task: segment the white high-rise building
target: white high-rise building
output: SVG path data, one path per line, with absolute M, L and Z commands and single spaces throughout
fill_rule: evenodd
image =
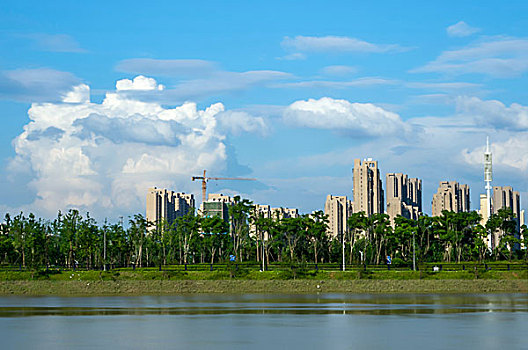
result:
M 194 194 L 186 194 L 182 192 L 176 192 L 165 189 L 160 189 L 156 187 L 153 187 L 148 189 L 146 201 L 146 220 L 156 225 L 160 224 L 162 220 L 166 220 L 169 225 L 178 217 L 181 217 L 191 212 L 195 206 Z
M 338 196 L 328 195 L 325 203 L 324 212 L 328 217 L 328 227 L 327 232 L 329 236 L 333 238 L 337 237 L 342 239 L 344 233 L 346 233 L 347 228 L 347 224 L 348 218 L 352 215 L 353 211 L 353 205 L 352 201 L 348 200 L 346 196 Z

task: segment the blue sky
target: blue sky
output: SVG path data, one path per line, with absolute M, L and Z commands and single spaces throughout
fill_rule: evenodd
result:
M 156 185 L 199 195 L 199 185 L 188 178 L 206 167 L 211 175 L 250 176 L 260 179 L 257 183 L 229 182 L 210 183 L 210 191 L 244 195 L 258 203 L 301 208 L 302 213 L 322 208 L 327 194 L 351 196 L 351 168 L 354 158 L 378 158 L 383 173 L 402 172 L 423 179 L 425 211 L 429 213 L 432 194 L 441 180 L 456 180 L 471 185 L 472 207 L 478 207 L 478 195 L 483 191 L 481 157 L 487 134 L 493 142 L 495 185 L 512 185 L 525 199 L 528 194 L 528 32 L 527 3 L 523 1 L 442 2 L 436 5 L 421 1 L 335 2 L 188 2 L 158 1 L 145 5 L 141 2 L 2 1 L 0 5 L 0 112 L 3 122 L 0 131 L 0 211 L 34 211 L 45 217 L 73 206 L 110 219 L 143 211 L 146 187 Z

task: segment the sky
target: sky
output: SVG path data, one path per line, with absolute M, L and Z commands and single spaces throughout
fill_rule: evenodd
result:
M 479 209 L 479 195 L 484 192 L 482 157 L 488 135 L 492 145 L 495 186 L 511 186 L 521 193 L 521 207 L 528 208 L 528 44 L 528 1 L 443 1 L 437 4 L 421 1 L 379 1 L 229 1 L 179 2 L 89 1 L 4 1 L 0 5 L 0 213 L 33 212 L 42 217 L 54 217 L 58 210 L 78 209 L 100 219 L 114 220 L 145 212 L 146 188 L 155 186 L 193 194 L 201 200 L 201 184 L 190 179 L 206 170 L 210 176 L 251 177 L 258 181 L 210 181 L 209 192 L 239 195 L 260 204 L 298 208 L 303 213 L 323 209 L 327 194 L 352 196 L 352 168 L 355 157 L 377 159 L 382 175 L 399 171 L 423 180 L 424 211 L 430 214 L 432 196 L 441 180 L 470 184 L 472 209 Z

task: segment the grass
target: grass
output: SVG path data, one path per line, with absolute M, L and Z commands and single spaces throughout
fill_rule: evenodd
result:
M 192 293 L 316 293 L 320 292 L 359 293 L 471 293 L 528 292 L 528 270 L 512 271 L 483 270 L 476 273 L 472 271 L 443 271 L 439 272 L 400 270 L 357 269 L 344 272 L 340 271 L 327 271 L 303 269 L 267 271 L 263 272 L 249 268 L 240 267 L 234 270 L 194 271 L 168 270 L 160 272 L 157 268 L 127 269 L 117 269 L 110 271 L 61 271 L 57 270 L 41 271 L 0 271 L 0 295 L 60 295 L 71 296 L 94 295 L 154 295 Z

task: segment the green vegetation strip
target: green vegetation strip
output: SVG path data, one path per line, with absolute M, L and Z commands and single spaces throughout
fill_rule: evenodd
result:
M 235 275 L 228 271 L 208 272 L 185 272 L 146 270 L 138 271 L 114 271 L 108 272 L 90 271 L 43 273 L 45 272 L 0 272 L 0 295 L 50 295 L 73 296 L 122 295 L 170 295 L 190 293 L 226 293 L 231 294 L 246 293 L 425 293 L 528 293 L 528 271 L 484 271 L 476 273 L 464 271 L 452 272 L 424 273 L 409 271 L 349 271 L 345 272 L 285 271 L 262 272 L 256 271 L 237 271 Z

